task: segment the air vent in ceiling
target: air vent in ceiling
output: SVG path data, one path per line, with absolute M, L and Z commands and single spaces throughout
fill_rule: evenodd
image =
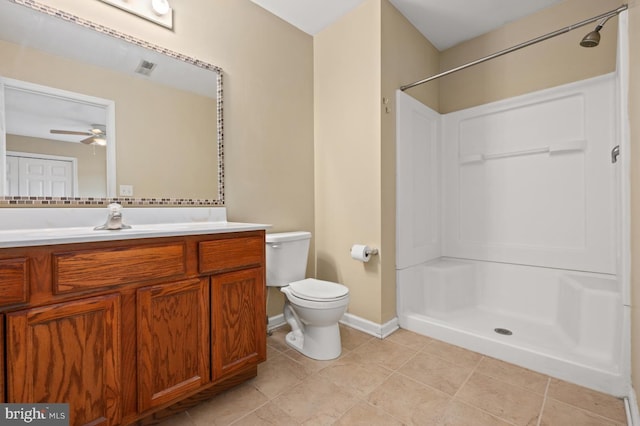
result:
M 145 60 L 141 60 L 140 64 L 138 66 L 135 71 L 135 72 L 146 76 L 150 76 L 150 75 L 157 65 L 157 64 Z

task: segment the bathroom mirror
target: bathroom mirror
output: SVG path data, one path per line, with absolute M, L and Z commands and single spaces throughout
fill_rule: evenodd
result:
M 9 197 L 12 174 L 18 176 L 12 156 L 17 152 L 36 153 L 46 159 L 50 156 L 76 159 L 76 192 L 65 193 L 60 204 L 68 204 L 68 198 L 79 198 L 100 202 L 115 198 L 127 199 L 129 204 L 194 205 L 224 205 L 222 103 L 221 68 L 168 50 L 50 7 L 25 0 L 0 1 L 0 174 L 3 178 L 0 196 Z M 35 196 L 47 196 L 55 202 L 61 193 L 28 195 L 24 200 L 33 200 Z M 52 149 L 52 145 L 73 146 L 62 150 Z M 16 95 L 27 93 L 28 100 Z M 102 133 L 95 139 L 93 132 Z M 81 154 L 66 154 L 80 150 Z

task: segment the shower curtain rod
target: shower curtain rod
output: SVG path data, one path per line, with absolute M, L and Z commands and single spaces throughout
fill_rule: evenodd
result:
M 628 9 L 628 4 L 623 4 L 618 8 L 591 18 L 549 33 L 500 51 L 446 71 L 401 87 L 400 90 L 403 91 L 453 73 L 481 63 L 504 55 L 540 42 L 568 32 L 572 30 L 589 24 L 603 19 L 612 17 Z

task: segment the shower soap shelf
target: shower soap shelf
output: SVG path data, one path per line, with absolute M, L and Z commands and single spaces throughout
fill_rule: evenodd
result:
M 479 163 L 488 160 L 522 156 L 546 153 L 552 154 L 557 153 L 575 151 L 582 151 L 586 150 L 587 140 L 573 140 L 569 141 L 559 142 L 549 146 L 506 152 L 482 154 L 472 154 L 461 156 L 459 158 L 459 163 L 464 164 Z

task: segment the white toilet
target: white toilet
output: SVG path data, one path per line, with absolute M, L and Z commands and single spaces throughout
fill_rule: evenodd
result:
M 280 288 L 285 295 L 284 318 L 291 327 L 291 331 L 286 335 L 286 341 L 289 346 L 310 358 L 318 360 L 330 360 L 338 357 L 341 352 L 341 343 L 338 322 L 345 312 L 349 302 L 349 291 L 347 287 L 336 283 L 309 278 L 304 280 L 311 234 L 307 231 L 266 234 L 266 258 L 267 286 Z

